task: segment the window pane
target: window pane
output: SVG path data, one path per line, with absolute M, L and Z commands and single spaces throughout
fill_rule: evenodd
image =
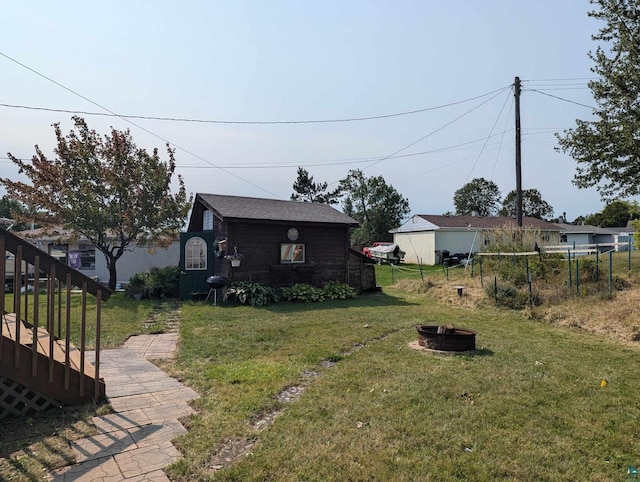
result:
M 190 270 L 203 270 L 207 269 L 207 258 L 206 254 L 207 246 L 205 240 L 197 236 L 186 241 L 185 246 L 185 269 Z
M 281 244 L 280 263 L 305 263 L 305 244 Z

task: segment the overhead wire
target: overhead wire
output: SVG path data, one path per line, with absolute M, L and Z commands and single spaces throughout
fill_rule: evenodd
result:
M 571 100 L 558 96 L 544 92 L 541 91 L 537 89 L 528 88 L 524 90 L 535 92 L 536 92 L 540 94 L 566 102 L 595 110 L 601 110 L 596 107 Z
M 0 107 L 72 114 L 112 117 L 117 117 L 123 119 L 134 119 L 164 121 L 196 123 L 221 124 L 246 125 L 277 125 L 331 123 L 339 123 L 356 122 L 385 119 L 416 114 L 445 108 L 469 102 L 491 95 L 504 89 L 504 87 L 493 91 L 462 100 L 425 108 L 395 113 L 361 117 L 325 119 L 288 120 L 276 121 L 264 121 L 242 120 L 238 121 L 228 120 L 197 119 L 193 118 L 168 117 L 144 115 L 137 115 L 117 114 L 110 111 L 106 112 L 95 112 L 54 108 L 21 105 L 4 103 L 0 103 Z M 93 103 L 101 108 L 109 110 L 97 104 Z M 80 95 L 75 92 L 70 90 L 73 94 Z M 85 97 L 81 96 L 83 99 L 87 100 Z
M 0 56 L 4 57 L 52 83 L 73 94 L 127 122 L 141 130 L 186 153 L 206 163 L 211 165 L 232 176 L 252 186 L 277 198 L 281 197 L 258 185 L 224 168 L 218 166 L 214 163 L 168 140 L 144 127 L 137 124 L 131 120 L 120 116 L 116 113 L 83 95 L 28 66 L 9 56 L 0 51 Z
M 509 110 L 505 119 L 505 127 L 502 133 L 501 142 L 500 141 L 500 146 L 497 153 L 496 154 L 496 158 L 494 164 L 493 171 L 492 169 L 491 179 L 493 179 L 497 165 L 500 153 L 501 153 L 502 147 L 504 140 L 504 136 L 506 132 L 506 126 L 509 120 L 510 115 L 513 107 L 515 103 L 515 98 L 512 98 L 512 101 L 510 105 Z
M 390 154 L 379 159 L 362 169 L 364 170 L 368 169 L 384 161 L 389 159 L 403 151 L 429 137 L 461 119 L 488 102 L 492 100 L 505 90 L 510 88 L 510 86 L 506 86 L 489 98 L 448 122 L 436 129 Z M 334 181 L 328 185 L 332 185 L 339 181 Z

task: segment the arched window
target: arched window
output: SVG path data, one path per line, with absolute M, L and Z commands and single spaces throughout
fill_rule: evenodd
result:
M 185 269 L 190 270 L 207 270 L 207 245 L 205 240 L 199 237 L 194 237 L 187 240 L 185 244 Z

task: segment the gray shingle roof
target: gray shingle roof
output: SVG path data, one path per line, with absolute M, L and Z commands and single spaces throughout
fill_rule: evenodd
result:
M 354 227 L 359 225 L 358 221 L 328 205 L 304 202 L 223 195 L 197 193 L 195 202 L 201 201 L 204 206 L 213 211 L 218 217 L 224 221 L 235 219 L 242 219 L 274 221 L 305 222 L 348 225 Z
M 616 232 L 612 229 L 599 227 L 600 226 L 584 225 L 558 224 L 557 225 L 561 233 L 588 234 L 613 234 Z
M 428 215 L 419 215 L 419 217 L 441 228 L 464 228 L 468 226 L 481 229 L 492 229 L 501 228 L 510 223 L 516 224 L 516 220 L 512 218 L 499 216 L 492 216 L 486 217 L 466 215 L 462 216 Z M 523 217 L 523 227 L 534 228 L 547 231 L 559 231 L 559 227 L 554 224 L 532 217 Z

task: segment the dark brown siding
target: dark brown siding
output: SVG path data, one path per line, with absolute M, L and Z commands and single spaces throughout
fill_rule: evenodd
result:
M 349 284 L 359 293 L 375 290 L 376 288 L 375 265 L 367 261 L 364 256 L 350 249 L 349 258 Z
M 253 223 L 234 223 L 227 225 L 228 250 L 233 253 L 234 245 L 243 256 L 240 268 L 228 268 L 228 275 L 230 282 L 239 281 L 251 281 L 276 286 L 286 286 L 300 282 L 321 286 L 326 282 L 331 280 L 347 282 L 347 263 L 348 227 L 323 226 L 306 224 L 277 223 L 273 224 Z M 281 243 L 292 243 L 287 237 L 287 230 L 294 227 L 299 231 L 299 238 L 294 242 L 305 244 L 305 264 L 280 264 L 279 260 Z

